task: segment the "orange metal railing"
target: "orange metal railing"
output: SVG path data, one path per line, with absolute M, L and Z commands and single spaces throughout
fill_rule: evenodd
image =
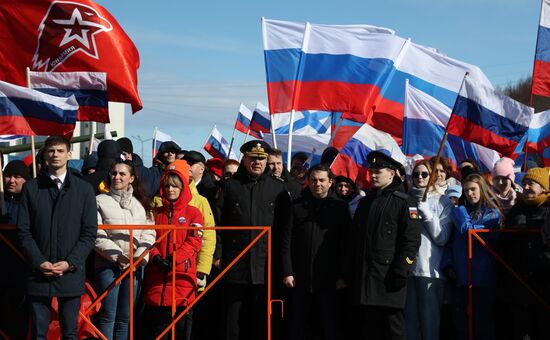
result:
M 468 308 L 467 312 L 468 316 L 468 336 L 470 340 L 474 340 L 473 309 L 473 280 L 472 276 L 473 254 L 473 239 L 477 240 L 496 259 L 520 284 L 530 292 L 536 300 L 550 312 L 550 305 L 525 282 L 488 244 L 477 234 L 498 233 L 516 233 L 520 231 L 512 229 L 477 229 L 477 230 L 468 230 Z M 527 232 L 534 233 L 540 233 L 540 229 L 528 229 Z
M 225 273 L 229 270 L 266 234 L 268 238 L 267 269 L 267 340 L 271 340 L 271 326 L 272 302 L 279 302 L 279 300 L 271 301 L 271 244 L 272 236 L 270 227 L 244 226 L 231 226 L 229 227 L 204 227 L 201 229 L 210 230 L 239 230 L 243 231 L 258 230 L 260 232 L 223 270 L 182 312 L 176 315 L 176 304 L 175 289 L 172 289 L 172 322 L 156 339 L 161 339 L 171 330 L 171 338 L 175 340 L 175 325 L 214 285 L 222 279 Z M 133 299 L 134 283 L 134 270 L 145 257 L 151 252 L 152 247 L 143 253 L 138 259 L 134 261 L 133 254 L 133 247 L 130 247 L 130 266 L 99 296 L 92 303 L 84 312 L 80 312 L 81 319 L 93 329 L 97 336 L 103 339 L 107 339 L 95 326 L 90 319 L 90 314 L 115 286 L 121 282 L 126 276 L 130 275 L 130 307 L 129 338 L 133 340 L 134 310 L 133 312 L 134 303 Z M 197 227 L 179 227 L 172 225 L 148 225 L 144 226 L 128 225 L 101 225 L 97 227 L 104 230 L 123 229 L 127 229 L 130 233 L 129 238 L 133 239 L 134 230 L 154 229 L 157 230 L 168 230 L 168 232 L 157 239 L 155 243 L 161 241 L 171 233 L 175 233 L 179 230 L 193 230 Z M 26 261 L 24 256 L 15 245 L 12 244 L 5 236 L 0 233 L 0 240 L 6 244 L 19 256 Z M 5 230 L 15 230 L 15 225 L 0 225 L 0 231 Z M 172 256 L 172 267 L 176 268 L 176 255 Z M 175 269 L 172 272 L 172 284 L 175 288 Z M 172 237 L 173 246 L 175 245 L 176 237 Z M 0 329 L 0 335 L 8 338 Z M 173 247 L 174 254 L 178 251 Z

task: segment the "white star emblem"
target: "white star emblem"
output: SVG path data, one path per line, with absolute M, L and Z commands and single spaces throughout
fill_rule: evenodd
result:
M 66 20 L 53 20 L 54 23 L 65 26 L 73 26 L 68 28 L 64 28 L 65 34 L 60 44 L 62 46 L 74 40 L 76 40 L 86 47 L 86 48 L 90 48 L 90 43 L 88 38 L 89 28 L 82 28 L 86 26 L 92 28 L 104 29 L 105 27 L 97 23 L 89 21 L 84 20 L 79 10 L 75 8 L 72 14 L 70 19 Z M 80 30 L 80 35 L 77 31 Z M 76 22 L 78 24 L 74 27 Z M 73 34 L 73 30 L 76 32 Z

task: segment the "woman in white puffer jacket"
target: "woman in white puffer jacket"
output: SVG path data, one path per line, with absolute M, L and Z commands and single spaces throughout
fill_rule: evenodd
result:
M 412 268 L 412 274 L 409 278 L 407 289 L 407 298 L 405 312 L 405 316 L 407 327 L 407 339 L 439 340 L 440 314 L 444 292 L 444 279 L 439 267 L 444 253 L 444 248 L 452 234 L 452 228 L 451 213 L 453 206 L 449 198 L 441 194 L 434 188 L 428 192 L 426 201 L 421 201 L 427 186 L 432 168 L 430 162 L 423 160 L 415 165 L 412 175 L 412 184 L 409 194 L 417 200 L 419 215 L 422 220 L 421 239 L 421 244 Z
M 110 189 L 108 193 L 96 196 L 98 211 L 98 224 L 119 225 L 154 225 L 154 219 L 151 212 L 150 201 L 145 195 L 135 174 L 135 170 L 130 160 L 113 164 L 109 174 Z M 96 288 L 100 294 L 127 269 L 130 263 L 130 245 L 133 244 L 133 256 L 135 261 L 149 248 L 155 243 L 156 233 L 154 229 L 140 230 L 134 230 L 131 244 L 129 229 L 122 229 L 108 230 L 98 229 L 97 236 L 94 248 L 96 253 L 95 262 L 95 274 Z M 110 291 L 102 302 L 102 307 L 99 313 L 98 328 L 108 339 L 128 339 L 129 309 L 129 296 L 130 276 L 128 275 Z M 135 275 L 134 280 L 134 294 L 140 289 Z M 148 255 L 138 264 L 144 266 L 147 262 Z

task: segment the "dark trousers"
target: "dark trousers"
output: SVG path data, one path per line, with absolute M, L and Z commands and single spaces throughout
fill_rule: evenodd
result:
M 228 283 L 222 286 L 222 304 L 224 327 L 223 339 L 228 340 L 242 340 L 246 339 L 255 340 L 267 339 L 267 318 L 266 289 L 265 285 L 239 284 L 232 284 Z
M 491 288 L 479 287 L 473 287 L 473 313 L 474 337 L 478 339 L 488 340 L 492 340 L 496 339 L 494 314 L 495 294 L 495 290 Z M 467 316 L 468 294 L 468 289 L 463 285 L 458 287 L 454 287 L 452 296 L 453 320 L 458 340 L 468 340 L 468 320 Z
M 81 296 L 76 297 L 57 297 L 59 321 L 62 339 L 78 339 L 78 320 Z M 50 323 L 51 311 L 51 305 L 52 297 L 46 297 L 30 296 L 29 298 L 32 322 L 32 339 L 47 339 L 48 328 Z
M 314 339 L 316 335 L 321 335 L 320 338 L 326 340 L 336 340 L 341 337 L 339 320 L 340 314 L 337 309 L 338 304 L 336 290 L 330 291 L 327 290 L 314 293 L 304 290 L 295 288 L 291 290 L 291 325 L 290 340 L 297 340 Z
M 145 305 L 143 316 L 143 322 L 147 325 L 142 326 L 143 330 L 142 336 L 138 337 L 142 339 L 156 339 L 172 322 L 172 307 L 158 307 L 147 305 Z M 191 338 L 192 320 L 192 310 L 190 310 L 175 324 L 175 339 L 180 340 L 188 340 Z M 172 330 L 170 330 L 164 335 L 162 339 L 171 339 Z M 186 307 L 180 307 L 176 308 L 176 312 L 175 316 L 179 315 Z
M 390 307 L 372 306 L 360 306 L 357 312 L 356 323 L 357 325 L 353 339 L 406 340 L 406 327 L 405 323 L 404 310 Z

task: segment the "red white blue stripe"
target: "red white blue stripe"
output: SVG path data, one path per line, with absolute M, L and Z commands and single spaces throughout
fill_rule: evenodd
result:
M 252 118 L 250 124 L 250 130 L 255 132 L 259 134 L 260 133 L 269 133 L 271 130 L 271 124 L 269 110 L 264 104 L 258 102 L 253 113 Z
M 0 81 L 0 135 L 7 134 L 14 134 L 30 136 L 35 135 L 42 135 L 47 136 L 55 134 L 64 135 L 72 134 L 75 126 L 78 104 L 74 96 L 67 98 L 58 97 L 45 94 L 35 90 Z
M 404 133 L 402 148 L 406 155 L 420 155 L 426 158 L 436 156 L 445 132 L 446 127 L 451 115 L 451 109 L 434 98 L 419 90 L 409 85 L 407 88 Z M 500 158 L 499 154 L 495 151 L 476 144 L 465 141 L 461 138 L 453 135 L 449 135 L 442 151 L 442 156 L 449 158 L 456 165 L 466 159 L 473 159 L 480 165 L 482 172 L 486 172 L 491 171 L 495 162 Z
M 79 105 L 79 111 L 77 117 L 77 121 L 94 121 L 108 123 L 109 119 L 107 89 L 107 74 L 104 72 L 30 72 L 30 83 L 32 88 L 41 92 L 60 97 L 68 97 L 74 95 Z
M 447 129 L 449 133 L 460 137 L 467 141 L 476 143 L 497 151 L 505 156 L 512 157 L 519 142 L 527 132 L 533 116 L 533 109 L 514 100 L 494 90 L 476 82 L 472 79 L 466 77 L 455 104 L 452 113 Z
M 366 172 L 368 165 L 367 156 L 372 151 L 378 150 L 384 152 L 404 165 L 406 158 L 398 145 L 391 135 L 376 129 L 365 123 L 344 146 L 334 161 L 331 167 L 332 171 L 337 175 L 342 175 L 354 180 Z
M 534 114 L 527 133 L 516 149 L 516 152 L 520 153 L 525 150 L 525 141 L 528 140 L 527 150 L 528 154 L 537 154 L 541 156 L 545 166 L 550 166 L 550 110 L 549 110 Z M 517 157 L 516 164 L 523 158 L 521 157 Z
M 161 144 L 168 141 L 173 141 L 173 138 L 168 134 L 161 131 L 156 128 L 155 128 L 153 136 L 152 149 L 152 157 L 154 158 L 157 154 Z
M 247 135 L 247 133 L 255 138 L 260 138 L 260 136 L 257 132 L 250 130 L 250 124 L 253 117 L 253 113 L 248 107 L 241 103 L 235 124 L 235 129 Z
M 342 102 L 342 96 L 352 95 L 357 99 L 365 100 L 361 95 L 349 90 L 354 87 L 358 89 L 370 86 L 378 80 L 376 75 L 372 75 L 363 68 L 354 70 L 354 66 L 369 65 L 376 71 L 387 69 L 388 60 L 370 60 L 380 56 L 384 59 L 388 56 L 383 53 L 377 55 L 375 50 L 380 46 L 373 46 L 370 55 L 360 54 L 348 48 L 353 45 L 357 46 L 357 39 L 366 35 L 393 35 L 393 30 L 367 25 L 312 25 L 301 23 L 263 19 L 262 23 L 265 61 L 269 103 L 272 113 L 279 113 L 288 112 L 294 109 L 298 111 L 314 109 L 329 111 L 340 111 L 327 106 L 350 106 L 353 101 Z M 340 92 L 340 98 L 334 98 L 328 101 L 316 95 L 319 91 L 334 90 L 340 87 L 346 92 Z M 293 108 L 292 101 L 297 85 L 301 94 L 296 94 L 296 103 Z M 402 46 L 403 39 L 396 38 L 398 49 Z M 306 26 L 311 28 L 306 35 Z M 327 37 L 332 38 L 327 41 L 321 41 Z
M 532 94 L 535 95 L 550 97 L 550 0 L 542 0 L 541 9 L 540 21 L 538 29 L 538 35 L 535 56 L 532 83 Z
M 204 146 L 203 145 L 204 150 L 208 152 L 211 156 L 215 158 L 226 159 L 228 158 L 237 160 L 238 159 L 232 150 L 230 156 L 228 156 L 229 152 L 230 145 L 227 141 L 222 135 L 216 127 L 214 127 Z

